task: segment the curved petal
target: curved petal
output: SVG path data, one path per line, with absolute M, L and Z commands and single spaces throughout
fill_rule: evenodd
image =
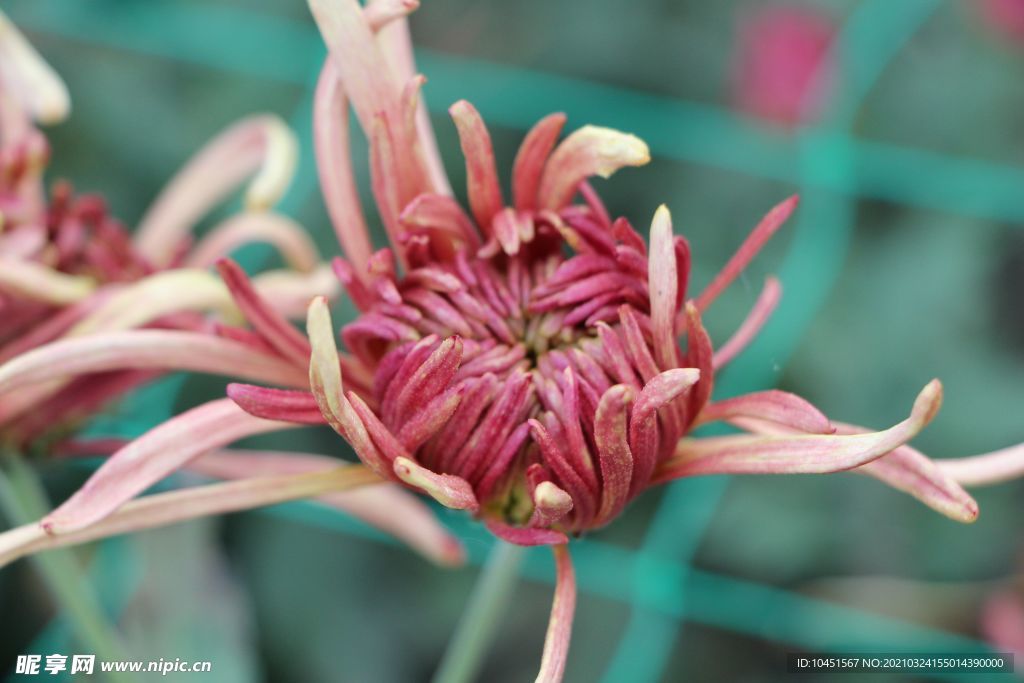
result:
M 468 482 L 460 477 L 435 473 L 406 457 L 397 457 L 393 463 L 394 472 L 399 479 L 409 485 L 422 490 L 443 505 L 450 508 L 468 510 L 475 513 L 479 508 L 479 504 Z
M 678 366 L 678 352 L 674 330 L 674 321 L 676 309 L 678 287 L 676 254 L 673 242 L 673 230 L 671 216 L 666 205 L 661 205 L 656 212 L 651 225 L 648 276 L 650 292 L 650 305 L 655 357 L 661 368 L 666 369 Z
M 31 350 L 0 366 L 0 393 L 10 392 L 23 386 L 55 379 L 66 379 L 76 375 L 122 369 L 169 369 L 232 376 L 250 380 L 300 387 L 307 385 L 305 373 L 294 365 L 235 341 L 206 334 L 169 330 L 132 330 L 63 339 Z
M 540 209 L 560 210 L 571 201 L 581 182 L 594 175 L 606 178 L 624 166 L 642 166 L 650 161 L 648 146 L 636 136 L 607 128 L 587 125 L 572 133 L 558 145 L 547 162 L 539 186 L 538 202 Z
M 54 548 L 78 544 L 140 530 L 164 526 L 187 520 L 270 505 L 349 489 L 379 482 L 379 477 L 360 465 L 349 465 L 323 471 L 232 481 L 156 494 L 132 501 L 97 523 L 87 527 L 63 528 L 48 526 L 46 521 L 25 525 L 0 534 L 0 567 L 26 555 Z
M 22 298 L 42 303 L 58 305 L 72 304 L 82 300 L 94 291 L 96 284 L 94 278 L 63 273 L 36 262 L 0 257 L 0 292 L 6 292 Z
M 275 247 L 289 266 L 303 272 L 312 272 L 320 262 L 320 256 L 315 245 L 304 227 L 286 216 L 271 212 L 256 212 L 248 211 L 228 218 L 210 230 L 189 253 L 184 263 L 185 267 L 204 268 L 211 266 L 218 260 L 229 255 L 236 249 L 247 244 L 263 242 Z
M 747 316 L 733 335 L 713 353 L 713 367 L 715 371 L 725 366 L 745 349 L 758 334 L 773 313 L 781 298 L 782 290 L 780 282 L 774 277 L 768 277 L 757 299 Z
M 749 431 L 759 431 L 749 428 L 750 421 L 767 422 L 794 429 L 799 432 L 811 434 L 831 434 L 837 430 L 822 412 L 803 398 L 792 393 L 776 390 L 769 390 L 744 395 L 708 404 L 697 418 L 695 425 L 718 421 L 731 422 Z
M 70 109 L 70 99 L 66 86 L 59 76 L 43 59 L 8 18 L 0 11 L 0 89 L 13 94 L 33 119 L 45 125 L 58 123 L 68 116 Z
M 149 487 L 203 453 L 224 446 L 244 437 L 292 428 L 296 425 L 253 417 L 226 398 L 210 402 L 181 414 L 159 425 L 112 455 L 72 497 L 48 515 L 41 523 L 50 533 L 62 533 L 85 528 L 106 517 Z
M 1003 482 L 1024 476 L 1024 443 L 986 454 L 964 458 L 939 460 L 935 462 L 943 473 L 965 486 L 984 486 Z
M 576 586 L 575 575 L 566 545 L 552 547 L 556 565 L 556 578 L 555 593 L 544 645 L 542 660 L 536 683 L 561 683 L 569 650 L 576 599 Z
M 509 543 L 520 546 L 563 545 L 569 542 L 565 533 L 544 528 L 535 528 L 515 527 L 496 520 L 485 520 L 485 526 L 490 532 L 499 538 Z
M 677 446 L 675 456 L 660 466 L 655 478 L 657 482 L 701 474 L 722 474 L 826 473 L 846 470 L 861 466 L 899 447 L 912 438 L 931 421 L 941 404 L 942 388 L 938 380 L 934 380 L 924 388 L 915 401 L 910 417 L 887 430 L 867 434 L 841 435 L 730 436 L 699 439 L 683 439 Z
M 278 116 L 266 114 L 245 118 L 224 130 L 197 153 L 168 183 L 140 221 L 134 240 L 137 249 L 153 263 L 168 264 L 177 247 L 196 222 L 246 178 L 252 176 L 245 198 L 247 209 L 264 210 L 274 205 L 285 192 L 293 176 L 297 158 L 297 142 L 293 133 Z
M 307 391 L 289 391 L 237 383 L 232 383 L 227 386 L 226 393 L 238 406 L 248 413 L 260 418 L 305 424 L 319 425 L 327 423 L 313 395 Z
M 538 191 L 544 167 L 547 162 L 567 118 L 564 113 L 554 113 L 547 116 L 533 126 L 521 144 L 515 159 L 513 169 L 513 194 L 515 209 L 522 211 L 530 211 L 538 209 Z
M 460 100 L 449 108 L 449 112 L 456 125 L 466 166 L 467 186 L 470 207 L 477 224 L 485 234 L 491 234 L 491 220 L 504 207 L 490 135 L 478 111 L 468 101 Z

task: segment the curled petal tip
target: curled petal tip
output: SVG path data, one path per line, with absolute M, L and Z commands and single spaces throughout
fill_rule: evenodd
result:
M 0 58 L 10 69 L 6 70 L 10 77 L 5 84 L 33 118 L 41 124 L 48 125 L 59 123 L 67 118 L 71 105 L 67 87 L 58 74 L 52 69 L 4 14 L 0 12 Z
M 276 204 L 285 193 L 294 175 L 298 154 L 298 143 L 294 132 L 281 120 L 275 116 L 265 118 L 265 144 L 263 162 L 261 168 L 248 187 L 245 197 L 246 209 L 259 211 L 268 209 Z
M 536 506 L 550 512 L 555 518 L 563 516 L 569 512 L 573 506 L 572 496 L 549 480 L 538 484 L 533 494 L 534 502 Z
M 610 177 L 615 171 L 624 166 L 641 166 L 650 162 L 650 153 L 647 144 L 637 136 L 612 129 L 588 125 L 581 129 L 591 139 L 597 153 L 599 161 L 594 170 L 596 174 L 604 178 Z
M 460 477 L 436 473 L 403 456 L 398 456 L 393 463 L 393 471 L 399 479 L 409 485 L 420 489 L 445 506 L 454 509 L 468 510 L 474 513 L 479 510 L 479 504 L 468 482 Z
M 912 411 L 912 415 L 924 424 L 929 424 L 941 407 L 943 398 L 943 386 L 939 379 L 934 379 L 925 386 L 916 399 Z

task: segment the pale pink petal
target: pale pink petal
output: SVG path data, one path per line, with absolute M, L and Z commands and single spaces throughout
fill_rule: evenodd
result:
M 156 369 L 179 370 L 231 376 L 249 380 L 298 387 L 307 386 L 307 379 L 304 370 L 277 357 L 262 353 L 238 342 L 205 334 L 172 330 L 132 330 L 64 339 L 33 349 L 0 366 L 0 393 L 6 393 L 27 385 L 55 379 L 67 379 L 75 375 L 124 369 Z
M 96 523 L 157 482 L 203 453 L 221 447 L 248 436 L 291 428 L 297 425 L 257 418 L 246 413 L 228 398 L 213 401 L 183 413 L 155 427 L 111 456 L 73 496 L 47 516 L 42 523 L 47 530 L 56 533 L 78 530 Z
M 183 239 L 197 222 L 247 178 L 252 177 L 245 196 L 247 208 L 254 210 L 264 210 L 274 205 L 285 192 L 294 173 L 297 155 L 297 142 L 292 132 L 284 122 L 274 115 L 260 115 L 246 118 L 234 124 L 222 132 L 194 156 L 165 187 L 143 217 L 135 234 L 135 243 L 140 253 L 156 264 L 164 265 L 169 262 Z
M 468 510 L 475 513 L 479 508 L 479 504 L 471 487 L 465 479 L 453 475 L 439 474 L 432 471 L 405 457 L 399 457 L 394 460 L 393 466 L 395 474 L 399 479 L 407 484 L 423 491 L 448 508 Z
M 475 248 L 480 245 L 479 235 L 472 221 L 456 200 L 449 196 L 436 194 L 421 194 L 406 206 L 399 215 L 402 224 L 412 229 L 440 231 L 450 235 L 454 238 Z
M 760 331 L 776 308 L 781 297 L 781 285 L 776 277 L 768 277 L 756 301 L 745 319 L 733 335 L 721 346 L 716 350 L 713 356 L 713 366 L 716 371 L 725 366 L 745 349 Z
M 610 129 L 589 125 L 578 129 L 561 142 L 551 155 L 545 167 L 539 187 L 538 204 L 541 209 L 560 210 L 571 201 L 581 182 L 594 175 L 606 178 L 624 166 L 640 166 L 648 163 L 650 157 L 647 145 L 635 136 Z
M 317 497 L 318 501 L 354 516 L 406 543 L 432 561 L 443 566 L 459 566 L 464 560 L 464 552 L 460 542 L 441 525 L 430 508 L 413 495 L 394 484 L 382 483 L 353 491 L 328 493 Z M 290 452 L 228 450 L 209 453 L 192 462 L 188 469 L 210 476 L 223 479 L 240 479 L 311 472 L 329 472 L 340 464 L 338 460 L 327 456 Z
M 318 82 L 314 102 L 314 135 L 317 167 L 322 196 L 339 242 L 346 257 L 353 264 L 356 277 L 363 278 L 368 261 L 373 250 L 367 229 L 351 164 L 349 137 L 348 101 L 342 88 L 333 59 L 328 58 L 323 65 Z
M 500 210 L 493 218 L 491 226 L 494 236 L 504 253 L 511 256 L 518 254 L 520 247 L 520 236 L 523 232 L 522 223 L 532 223 L 532 219 L 527 215 L 518 213 L 514 208 L 509 207 Z
M 72 275 L 55 270 L 37 262 L 8 258 L 0 256 L 0 293 L 6 293 L 17 297 L 48 304 L 65 305 L 80 301 L 94 291 L 96 283 L 92 277 Z
M 316 247 L 305 228 L 286 216 L 271 212 L 249 212 L 239 213 L 223 221 L 213 228 L 190 252 L 184 263 L 185 267 L 205 268 L 212 265 L 221 258 L 229 256 L 235 249 L 250 243 L 267 243 L 276 248 L 286 264 L 299 271 L 308 272 L 314 270 L 321 260 Z
M 674 327 L 677 299 L 677 266 L 673 241 L 673 230 L 670 213 L 665 205 L 661 205 L 656 212 L 651 225 L 648 273 L 650 292 L 650 305 L 655 357 L 661 368 L 668 369 L 678 365 L 678 351 L 675 338 Z
M 696 299 L 696 305 L 701 310 L 705 310 L 744 270 L 765 244 L 787 220 L 798 204 L 799 197 L 794 195 L 771 209 L 751 232 L 735 254 Z
M 567 546 L 561 545 L 552 548 L 556 564 L 556 582 L 554 599 L 546 635 L 542 660 L 536 683 L 560 683 L 563 677 L 571 639 L 572 625 L 576 600 L 576 585 L 575 576 Z
M 372 30 L 378 32 L 390 23 L 405 17 L 419 8 L 419 0 L 368 0 L 364 7 L 364 15 Z
M 695 425 L 718 421 L 729 421 L 749 431 L 755 431 L 748 426 L 754 422 L 767 422 L 788 427 L 800 432 L 811 434 L 831 434 L 837 430 L 821 411 L 804 399 L 792 393 L 776 390 L 768 390 L 743 395 L 708 404 L 698 416 Z
M 1019 590 L 1012 586 L 999 590 L 989 597 L 983 605 L 979 620 L 979 624 L 982 634 L 996 651 L 1013 653 L 1018 660 L 1024 656 L 1024 598 Z
M 490 234 L 492 218 L 503 208 L 504 204 L 497 173 L 490 135 L 478 111 L 468 101 L 460 100 L 449 108 L 449 112 L 456 125 L 466 166 L 467 185 L 470 207 L 477 224 L 485 234 Z
M 66 118 L 70 110 L 70 99 L 66 86 L 56 72 L 51 68 L 7 17 L 0 11 L 0 91 L 13 95 L 34 120 L 45 125 L 58 123 Z
M 989 453 L 963 458 L 939 460 L 935 462 L 944 473 L 965 486 L 982 486 L 1000 483 L 1024 476 L 1024 443 Z
M 515 208 L 521 211 L 531 211 L 538 209 L 538 191 L 544 167 L 567 119 L 564 113 L 555 113 L 547 116 L 534 125 L 522 142 L 514 161 L 512 186 Z
M 67 528 L 49 526 L 47 521 L 25 525 L 0 534 L 0 567 L 26 555 L 54 548 L 78 544 L 126 533 L 173 524 L 187 520 L 277 504 L 291 500 L 311 497 L 377 483 L 381 480 L 368 469 L 358 465 L 348 465 L 324 471 L 232 481 L 151 495 L 130 502 L 91 526 Z
M 910 417 L 887 430 L 868 434 L 846 435 L 740 436 L 711 437 L 700 439 L 683 439 L 677 446 L 675 456 L 659 467 L 654 480 L 661 482 L 685 476 L 726 473 L 733 474 L 824 473 L 846 470 L 861 466 L 899 447 L 919 433 L 931 420 L 941 405 L 942 387 L 936 379 L 924 388 L 915 401 Z

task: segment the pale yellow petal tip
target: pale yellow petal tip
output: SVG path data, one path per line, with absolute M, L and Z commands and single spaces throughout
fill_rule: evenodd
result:
M 647 164 L 650 160 L 650 153 L 647 144 L 635 135 L 604 127 L 588 125 L 581 128 L 577 133 L 582 136 L 588 138 L 594 146 L 598 156 L 605 161 L 596 169 L 596 173 L 602 177 L 607 178 L 620 168 L 624 166 L 641 166 Z
M 13 83 L 7 83 L 14 95 L 37 122 L 46 125 L 59 123 L 67 118 L 71 110 L 70 98 L 66 85 L 60 77 L 38 53 L 23 35 L 5 15 L 0 12 L 0 58 L 10 65 Z
M 285 122 L 275 116 L 267 116 L 265 120 L 263 159 L 260 169 L 248 187 L 245 197 L 245 207 L 249 210 L 262 211 L 273 207 L 283 196 L 294 177 L 298 156 L 298 142 L 294 133 Z
M 534 501 L 536 506 L 548 510 L 558 510 L 569 511 L 573 506 L 572 496 L 552 482 L 546 481 L 537 485 L 533 495 Z

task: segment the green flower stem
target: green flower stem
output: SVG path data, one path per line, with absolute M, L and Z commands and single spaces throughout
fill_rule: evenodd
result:
M 29 558 L 42 577 L 60 611 L 69 621 L 83 654 L 94 654 L 99 661 L 116 661 L 128 659 L 115 627 L 107 618 L 91 585 L 83 572 L 78 559 L 70 550 L 52 550 Z M 28 523 L 46 514 L 51 509 L 44 491 L 34 471 L 16 453 L 4 452 L 0 458 L 0 508 L 13 526 Z M 126 683 L 137 679 L 123 672 L 108 672 L 104 674 L 108 680 Z
M 433 679 L 433 683 L 466 683 L 475 679 L 484 657 L 494 638 L 498 626 L 505 612 L 519 578 L 519 570 L 524 554 L 524 548 L 497 540 L 488 558 L 464 612 Z

